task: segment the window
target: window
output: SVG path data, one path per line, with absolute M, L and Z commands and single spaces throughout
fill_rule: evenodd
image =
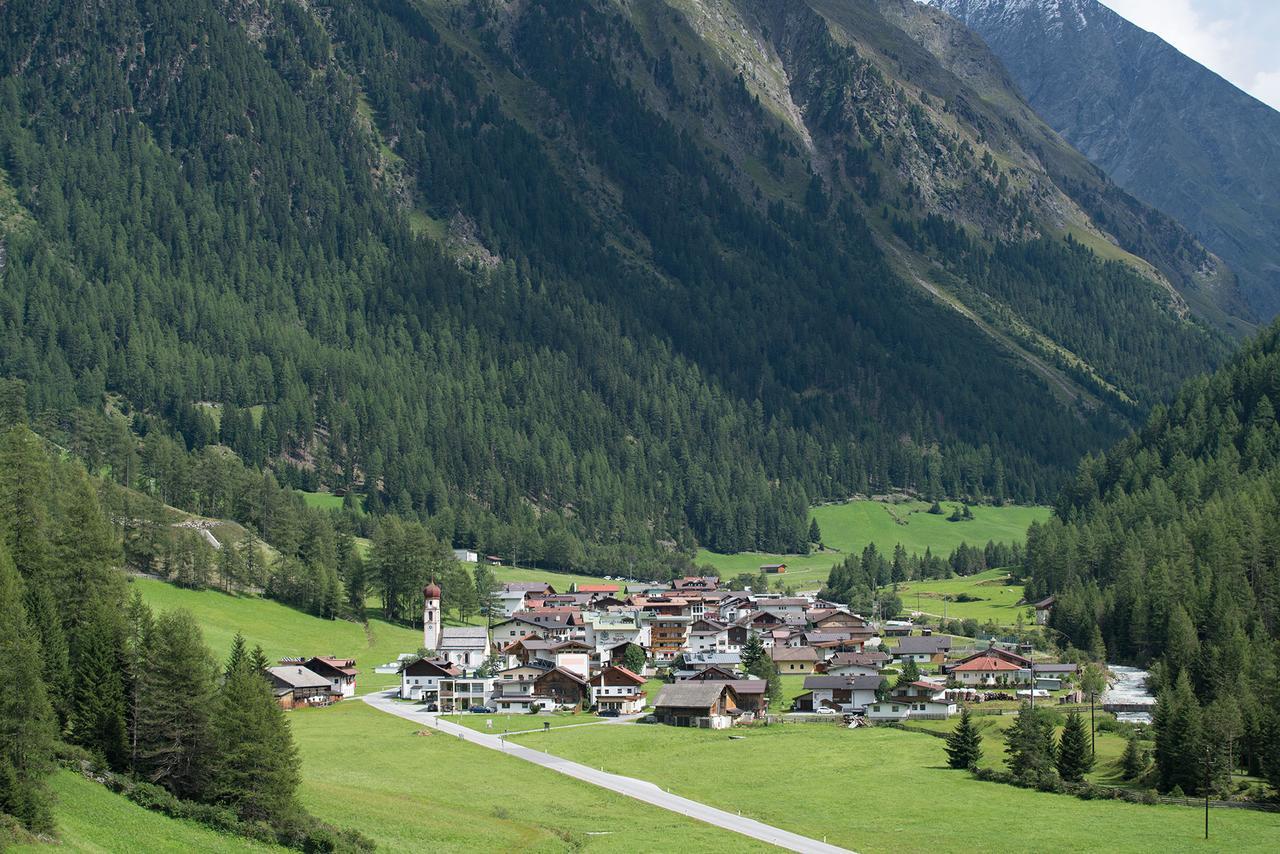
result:
M 900 709 L 898 705 L 893 705 L 892 707 L 892 711 L 896 713 L 900 711 Z

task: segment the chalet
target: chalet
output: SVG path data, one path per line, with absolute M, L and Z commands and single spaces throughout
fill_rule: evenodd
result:
M 686 669 L 676 674 L 677 680 L 720 681 L 736 681 L 739 677 L 737 670 L 718 665 L 713 665 L 704 669 Z
M 302 663 L 304 667 L 324 677 L 329 679 L 333 693 L 344 698 L 355 696 L 357 671 L 355 667 L 355 660 L 330 657 L 314 657 Z
M 948 672 L 956 666 L 984 657 L 995 657 L 1015 665 L 1021 669 L 1029 671 L 1032 666 L 1032 660 L 1020 654 L 992 644 L 988 648 L 971 654 L 957 661 L 945 664 L 942 668 L 943 672 Z
M 1056 600 L 1055 596 L 1052 595 L 1032 604 L 1035 612 L 1035 621 L 1037 625 L 1047 625 L 1054 605 Z
M 267 668 L 266 675 L 271 683 L 276 700 L 283 709 L 290 709 L 307 705 L 327 705 L 335 699 L 341 699 L 342 694 L 334 692 L 331 681 L 326 677 L 298 664 L 291 664 Z
M 436 651 L 438 657 L 442 657 L 464 670 L 471 670 L 481 667 L 491 655 L 489 632 L 483 627 L 467 627 L 447 627 L 442 630 L 440 642 Z
M 913 660 L 918 664 L 926 663 L 943 664 L 946 654 L 950 650 L 952 640 L 950 636 L 943 635 L 930 637 L 906 637 L 899 639 L 897 646 L 888 650 L 893 659 L 900 663 L 904 663 L 908 660 Z
M 950 667 L 948 671 L 949 677 L 964 686 L 990 686 L 1005 685 L 1023 681 L 1019 674 L 1030 673 L 1017 665 L 995 656 L 981 656 Z
M 570 592 L 568 593 L 559 593 L 546 595 L 539 604 L 539 609 L 566 608 L 574 608 L 582 610 L 592 606 L 598 595 L 587 592 Z
M 729 626 L 703 618 L 699 618 L 691 624 L 687 645 L 692 652 L 715 651 L 728 651 L 729 645 Z
M 819 675 L 806 677 L 803 686 L 806 692 L 796 699 L 796 710 L 811 711 L 824 707 L 840 710 L 850 707 L 856 710 L 863 709 L 877 699 L 877 693 L 881 690 L 887 681 L 878 675 L 848 677 L 842 676 Z
M 569 708 L 589 704 L 591 695 L 590 685 L 582 675 L 562 666 L 557 666 L 534 679 L 534 695 L 550 699 L 554 707 Z
M 859 628 L 833 628 L 806 631 L 796 636 L 791 645 L 806 645 L 824 649 L 856 653 L 863 651 L 866 643 L 873 635 L 870 630 Z
M 637 714 L 643 710 L 646 699 L 644 690 L 645 678 L 622 666 L 610 666 L 590 678 L 591 703 L 600 711 L 616 711 L 622 714 Z
M 654 717 L 660 723 L 676 726 L 721 729 L 730 727 L 738 714 L 737 695 L 731 683 L 688 681 L 669 684 L 662 688 L 654 704 Z
M 787 569 L 787 564 L 767 564 L 759 567 L 759 571 L 766 574 L 784 574 Z
M 634 645 L 644 647 L 650 643 L 651 626 L 641 621 L 637 611 L 626 612 L 590 613 L 584 615 L 584 642 L 602 663 L 611 660 L 611 651 L 619 646 Z
M 692 618 L 687 616 L 656 614 L 649 618 L 650 632 L 649 657 L 656 662 L 669 662 L 677 656 L 685 649 Z
M 812 674 L 819 659 L 817 651 L 810 647 L 781 647 L 775 646 L 770 653 L 779 674 Z
M 763 633 L 772 629 L 785 626 L 785 621 L 777 614 L 763 610 L 745 612 L 736 623 L 750 631 Z
M 544 638 L 561 640 L 580 639 L 585 635 L 581 611 L 575 608 L 541 609 L 520 611 L 511 617 L 492 626 L 492 637 L 497 644 L 508 644 L 513 641 L 535 633 Z
M 741 667 L 741 655 L 737 653 L 704 652 L 700 653 L 687 653 L 682 656 L 685 670 L 698 671 L 717 666 L 733 672 Z
M 462 676 L 462 670 L 444 659 L 417 658 L 405 663 L 400 670 L 401 680 L 400 697 L 404 699 L 417 700 L 430 703 L 438 702 L 441 683 L 446 680 L 451 681 L 455 678 Z
M 713 684 L 722 684 L 731 686 L 736 696 L 737 709 L 743 714 L 744 721 L 750 718 L 762 718 L 767 714 L 769 701 L 767 680 L 750 677 L 748 678 L 734 678 L 729 680 L 705 679 L 701 681 Z
M 727 623 L 735 623 L 744 615 L 755 608 L 746 594 L 732 594 L 717 600 L 716 609 L 720 620 Z
M 884 623 L 882 627 L 882 634 L 886 637 L 907 637 L 912 635 L 917 628 L 912 622 L 906 621 L 896 621 L 892 620 Z
M 875 675 L 886 666 L 890 659 L 885 653 L 877 652 L 835 652 L 819 669 L 826 674 L 850 676 L 859 675 Z

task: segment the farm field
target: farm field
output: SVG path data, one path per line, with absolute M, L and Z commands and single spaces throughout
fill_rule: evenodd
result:
M 374 666 L 395 660 L 399 654 L 416 652 L 422 643 L 420 631 L 371 619 L 367 628 L 350 621 L 321 619 L 260 597 L 244 595 L 230 595 L 214 590 L 197 591 L 184 589 L 154 579 L 134 578 L 131 583 L 154 610 L 185 608 L 191 612 L 202 627 L 206 643 L 220 659 L 227 654 L 236 632 L 241 632 L 250 646 L 260 645 L 271 661 L 288 656 L 332 654 L 356 659 L 360 672 L 356 688 L 362 693 L 399 684 L 396 674 L 375 674 Z
M 80 852 L 138 852 L 142 854 L 162 854 L 166 852 L 211 851 L 225 852 L 282 851 L 286 849 L 260 844 L 242 837 L 219 834 L 196 823 L 174 819 L 149 811 L 100 785 L 68 770 L 58 770 L 50 779 L 50 786 L 57 799 L 55 813 L 61 849 Z M 19 845 L 6 850 L 21 852 L 46 852 L 57 849 L 47 845 Z
M 982 624 L 989 620 L 1001 625 L 1015 625 L 1020 614 L 1028 626 L 1034 623 L 1034 612 L 1028 606 L 1016 604 L 1023 598 L 1023 586 L 1003 583 L 1009 574 L 1003 569 L 992 569 L 972 576 L 947 579 L 904 583 L 898 586 L 898 594 L 906 611 L 918 611 L 933 616 L 945 616 L 949 619 L 976 619 Z M 971 602 L 947 601 L 946 597 L 956 597 L 961 595 L 980 600 Z
M 756 573 L 763 563 L 787 563 L 786 575 L 772 577 L 770 581 L 808 590 L 824 583 L 831 566 L 842 561 L 850 553 L 859 554 L 868 543 L 874 543 L 880 551 L 890 554 L 899 542 L 911 553 L 923 553 L 927 548 L 944 557 L 962 543 L 981 546 L 990 541 L 1011 543 L 1024 541 L 1027 528 L 1034 522 L 1048 519 L 1051 512 L 1048 507 L 1003 506 L 972 506 L 973 521 L 949 522 L 946 516 L 959 504 L 943 502 L 944 515 L 930 515 L 927 502 L 905 502 L 897 504 L 866 500 L 859 500 L 841 504 L 815 507 L 810 515 L 818 521 L 827 551 L 804 556 L 749 553 L 722 555 L 703 550 L 698 553 L 698 562 L 716 566 L 725 577 L 744 572 Z
M 359 830 L 375 840 L 380 850 L 563 852 L 569 850 L 603 852 L 669 849 L 676 840 L 682 852 L 759 851 L 770 850 L 741 837 L 444 735 L 417 736 L 417 725 L 382 713 L 356 701 L 325 709 L 302 710 L 290 718 L 303 761 L 301 800 L 309 810 Z M 602 726 L 560 732 L 599 729 L 631 730 L 633 726 Z M 335 773 L 334 761 L 342 761 L 341 773 Z
M 974 780 L 965 773 L 946 769 L 942 739 L 882 727 L 852 731 L 828 724 L 785 724 L 737 731 L 746 738 L 731 741 L 725 732 L 645 725 L 564 729 L 540 736 L 542 750 L 654 782 L 678 794 L 815 837 L 868 854 L 905 851 L 956 852 L 1012 852 L 1048 850 L 1128 852 L 1212 850 L 1271 851 L 1280 829 L 1280 815 L 1231 810 L 1215 810 L 1211 849 L 1203 842 L 1203 814 L 1192 808 L 1081 800 Z M 1006 831 L 1018 816 L 1035 818 L 1029 837 Z M 971 834 L 998 825 L 1003 832 L 983 833 L 978 843 Z M 984 746 L 990 754 L 1000 753 L 993 740 Z M 767 787 L 743 782 L 768 780 Z M 514 738 L 528 744 L 529 735 Z

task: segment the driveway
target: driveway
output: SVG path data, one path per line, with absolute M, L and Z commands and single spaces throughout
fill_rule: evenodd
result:
M 643 780 L 612 774 L 509 742 L 498 736 L 480 732 L 439 719 L 435 714 L 422 711 L 420 707 L 400 704 L 394 700 L 394 691 L 362 696 L 364 702 L 379 710 L 490 749 L 498 751 L 583 781 L 682 815 L 792 851 L 825 854 L 853 854 L 848 850 L 778 828 L 666 792 L 654 784 Z

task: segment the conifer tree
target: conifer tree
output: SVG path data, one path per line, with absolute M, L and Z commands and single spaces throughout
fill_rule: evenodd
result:
M 43 781 L 52 767 L 56 731 L 54 716 L 41 675 L 40 649 L 37 637 L 28 620 L 23 602 L 22 583 L 4 546 L 0 543 L 0 811 L 12 816 L 31 832 L 52 831 L 51 797 Z
M 1137 779 L 1146 769 L 1146 762 L 1142 754 L 1136 734 L 1131 734 L 1127 741 L 1125 750 L 1121 758 L 1121 768 L 1123 779 L 1131 781 Z
M 125 631 L 123 616 L 114 603 L 104 601 L 91 611 L 81 624 L 73 640 L 73 670 L 75 690 L 71 696 L 68 729 L 70 739 L 103 758 L 112 769 L 127 768 L 127 741 L 124 655 L 125 651 Z
M 216 664 L 204 645 L 199 627 L 189 612 L 179 609 L 161 614 L 155 621 L 149 653 L 141 680 L 139 706 L 136 724 L 138 737 L 138 767 L 143 777 L 168 789 L 179 797 L 199 799 L 208 781 L 212 742 L 211 711 L 215 694 Z
M 123 653 L 127 700 L 126 717 L 129 767 L 136 773 L 138 769 L 140 738 L 140 714 L 144 697 L 143 686 L 150 654 L 154 621 L 151 609 L 143 600 L 140 591 L 134 590 L 125 612 L 126 628 Z
M 296 792 L 299 782 L 300 761 L 287 722 L 260 667 L 266 660 L 259 647 L 246 656 L 242 637 L 238 636 L 226 666 L 226 677 L 218 693 L 216 712 L 216 758 L 207 794 L 209 800 L 229 806 L 242 818 L 249 821 L 278 822 L 297 811 Z
M 976 767 L 982 756 L 981 744 L 982 736 L 972 719 L 970 709 L 966 706 L 962 710 L 960 719 L 956 727 L 948 737 L 946 749 L 950 767 L 957 769 Z
M 1068 716 L 1058 744 L 1056 759 L 1056 767 L 1063 780 L 1070 782 L 1082 782 L 1089 771 L 1093 768 L 1094 762 L 1084 721 L 1078 712 L 1073 711 Z
M 822 544 L 822 535 L 820 527 L 816 518 L 812 518 L 809 528 L 808 537 L 810 543 L 817 544 Z
M 762 658 L 768 656 L 758 632 L 752 630 L 740 653 L 741 664 L 747 672 L 751 672 Z
M 1053 772 L 1054 759 L 1053 726 L 1042 709 L 1034 709 L 1024 703 L 1021 707 L 1014 723 L 1006 732 L 1006 763 L 1011 773 L 1020 778 L 1036 779 Z
M 907 657 L 898 679 L 899 684 L 906 685 L 919 680 L 921 676 L 918 664 L 913 657 Z
M 1173 687 L 1162 690 L 1157 702 L 1153 720 L 1155 736 L 1155 755 L 1158 777 L 1157 787 L 1162 791 L 1169 791 L 1176 787 L 1188 794 L 1196 794 L 1201 784 L 1201 709 L 1192 689 L 1187 671 L 1183 669 L 1179 674 Z

